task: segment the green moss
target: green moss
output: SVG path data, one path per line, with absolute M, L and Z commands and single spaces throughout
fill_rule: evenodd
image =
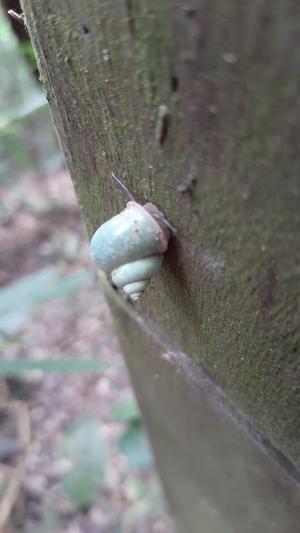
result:
M 169 30 L 169 25 L 166 18 L 170 16 L 170 6 L 168 0 L 156 0 L 150 4 L 145 1 L 134 1 L 131 2 L 130 16 L 131 18 L 132 36 L 134 41 L 134 53 L 135 57 L 137 82 L 141 87 L 145 101 L 149 106 L 153 105 L 156 106 L 170 97 L 170 78 L 171 74 L 170 61 L 171 36 Z

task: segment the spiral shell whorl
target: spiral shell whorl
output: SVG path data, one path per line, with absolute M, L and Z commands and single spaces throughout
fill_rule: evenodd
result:
M 113 284 L 124 291 L 124 293 L 134 300 L 137 300 L 141 295 L 150 282 L 150 278 L 158 273 L 160 269 L 163 255 L 153 255 L 131 262 L 125 264 L 113 270 L 111 275 Z
M 152 276 L 158 273 L 161 266 L 163 255 L 167 248 L 170 235 L 168 228 L 163 226 L 153 215 L 160 212 L 155 205 L 149 203 L 144 206 L 132 201 L 127 204 L 126 209 L 103 224 L 95 233 L 91 241 L 91 253 L 99 269 L 111 274 L 113 284 L 122 290 L 131 300 L 137 300 L 148 285 Z

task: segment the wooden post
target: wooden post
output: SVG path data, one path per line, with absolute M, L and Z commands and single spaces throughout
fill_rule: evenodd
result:
M 206 0 L 84 0 L 38 0 L 25 0 L 23 6 L 58 135 L 70 169 L 81 209 L 90 234 L 105 220 L 125 206 L 126 200 L 110 179 L 112 170 L 124 181 L 139 201 L 154 201 L 177 228 L 179 233 L 172 239 L 162 272 L 134 310 L 103 281 L 157 459 L 169 501 L 182 533 L 295 533 L 299 531 L 300 401 L 300 183 L 299 60 L 300 27 L 298 23 L 299 6 L 297 0 L 265 0 L 250 2 Z

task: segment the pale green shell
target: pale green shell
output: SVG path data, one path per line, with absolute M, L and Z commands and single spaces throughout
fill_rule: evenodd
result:
M 123 265 L 113 270 L 111 275 L 113 284 L 119 288 L 123 289 L 124 292 L 133 299 L 138 299 L 149 283 L 151 277 L 155 275 L 159 272 L 162 262 L 162 255 L 154 255 L 152 256 L 146 257 Z
M 150 279 L 153 275 L 157 274 L 161 266 L 162 260 L 162 255 L 155 255 L 144 258 L 138 260 L 133 262 L 127 263 L 117 268 L 112 271 L 112 280 L 114 284 L 118 287 L 122 287 L 126 284 L 131 283 L 135 281 L 141 281 L 146 279 Z
M 92 238 L 91 243 L 91 253 L 99 269 L 106 272 L 110 272 L 117 267 L 132 261 L 152 255 L 163 254 L 167 248 L 168 242 L 159 225 L 153 217 L 139 204 L 135 202 L 128 202 L 126 209 L 103 224 L 96 232 Z
M 132 300 L 138 300 L 139 298 L 143 293 L 145 289 L 149 284 L 150 280 L 142 280 L 144 281 L 139 281 L 131 283 L 126 285 L 122 288 L 124 293 Z
M 147 210 L 135 202 L 129 202 L 125 210 L 102 225 L 96 232 L 91 241 L 91 253 L 99 269 L 111 273 L 113 285 L 123 290 L 125 294 L 133 300 L 137 300 L 148 285 L 152 276 L 158 273 L 162 262 L 162 254 L 167 250 L 168 240 L 157 222 Z

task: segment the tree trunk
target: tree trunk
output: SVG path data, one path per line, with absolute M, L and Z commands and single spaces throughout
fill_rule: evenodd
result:
M 126 200 L 110 179 L 112 170 L 122 179 L 141 203 L 149 200 L 157 204 L 179 232 L 172 238 L 161 275 L 155 280 L 134 310 L 103 281 L 173 512 L 183 533 L 269 533 L 297 533 L 300 521 L 300 492 L 298 487 L 300 459 L 300 280 L 299 47 L 300 43 L 299 8 L 297 0 L 256 0 L 247 3 L 236 0 L 114 0 L 72 0 L 26 0 L 23 6 L 57 131 L 71 172 L 80 206 L 90 234 L 105 220 L 125 207 Z

